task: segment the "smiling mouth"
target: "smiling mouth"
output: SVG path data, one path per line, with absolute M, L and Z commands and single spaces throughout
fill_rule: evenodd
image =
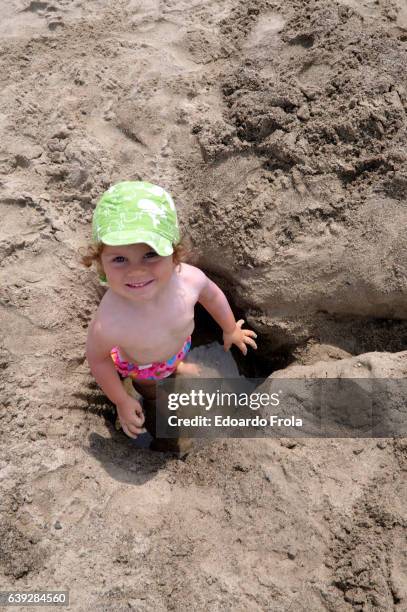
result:
M 140 289 L 145 287 L 152 283 L 154 279 L 141 283 L 126 283 L 126 286 L 133 289 Z

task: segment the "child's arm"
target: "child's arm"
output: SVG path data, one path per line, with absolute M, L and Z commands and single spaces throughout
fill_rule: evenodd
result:
M 131 437 L 136 437 L 142 430 L 140 429 L 144 422 L 144 418 L 141 406 L 139 402 L 127 394 L 117 373 L 110 355 L 110 348 L 103 334 L 101 324 L 97 320 L 91 322 L 88 332 L 86 348 L 86 355 L 92 373 L 97 382 L 104 392 L 107 397 L 116 405 L 120 422 L 125 433 Z
M 225 351 L 229 350 L 232 344 L 236 344 L 245 356 L 247 353 L 246 343 L 256 349 L 258 348 L 253 338 L 257 337 L 254 331 L 245 329 L 240 329 L 245 320 L 236 321 L 227 299 L 225 295 L 219 287 L 202 273 L 205 278 L 203 285 L 198 298 L 198 302 L 202 304 L 209 313 L 222 328 L 223 332 L 224 347 Z

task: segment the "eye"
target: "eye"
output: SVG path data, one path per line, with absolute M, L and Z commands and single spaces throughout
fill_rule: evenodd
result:
M 145 258 L 150 259 L 154 257 L 158 257 L 158 254 L 154 251 L 151 251 L 147 252 L 144 256 Z
M 116 256 L 112 261 L 115 263 L 122 263 L 124 262 L 126 258 L 123 256 Z

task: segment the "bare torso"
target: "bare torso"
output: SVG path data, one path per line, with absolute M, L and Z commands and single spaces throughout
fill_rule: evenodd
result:
M 194 328 L 194 308 L 206 279 L 205 275 L 197 268 L 188 264 L 182 263 L 174 272 L 170 280 L 156 303 L 129 303 L 109 289 L 104 296 L 100 304 L 96 317 L 102 328 L 111 346 L 118 346 L 122 357 L 128 361 L 141 365 L 164 361 L 170 358 L 180 350 L 183 344 Z

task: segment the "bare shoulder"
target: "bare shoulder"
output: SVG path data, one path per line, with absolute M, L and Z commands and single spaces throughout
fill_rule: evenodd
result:
M 197 290 L 199 294 L 208 282 L 208 278 L 203 271 L 196 267 L 189 264 L 183 262 L 181 265 L 181 270 L 180 272 L 181 276 L 188 284 L 190 286 Z

